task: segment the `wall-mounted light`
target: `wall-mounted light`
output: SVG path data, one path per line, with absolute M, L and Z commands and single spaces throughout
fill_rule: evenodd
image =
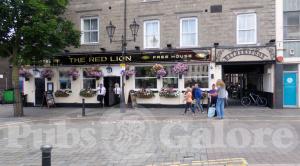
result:
M 101 48 L 99 49 L 103 52 L 106 52 L 106 49 L 105 48 Z
M 112 73 L 112 67 L 111 66 L 107 66 L 106 69 L 107 73 Z
M 172 48 L 172 44 L 167 44 L 167 48 L 171 49 Z
M 135 46 L 135 50 L 139 51 L 140 49 L 140 47 L 139 46 Z
M 214 45 L 213 43 L 214 47 L 218 47 L 219 45 L 219 43 L 214 43 Z

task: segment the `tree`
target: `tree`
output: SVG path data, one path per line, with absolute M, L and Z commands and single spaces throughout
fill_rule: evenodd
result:
M 67 47 L 73 46 L 77 47 L 79 44 L 80 32 L 74 29 L 74 25 L 63 17 L 68 1 L 69 0 L 0 0 L 0 56 L 5 57 L 9 57 L 13 66 L 12 72 L 13 86 L 15 90 L 15 99 L 14 116 L 23 116 L 23 109 L 21 99 L 20 91 L 18 87 L 19 81 L 19 76 L 18 72 L 21 65 L 24 64 L 31 64 L 33 57 L 37 61 L 41 62 L 60 52 Z

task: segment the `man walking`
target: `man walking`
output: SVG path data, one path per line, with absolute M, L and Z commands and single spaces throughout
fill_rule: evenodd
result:
M 100 83 L 96 90 L 97 90 L 97 99 L 100 103 L 100 107 L 104 107 L 104 101 L 103 101 L 106 94 L 106 88 L 102 85 L 104 84 Z
M 194 114 L 195 112 L 196 106 L 198 110 L 198 112 L 200 108 L 202 114 L 203 112 L 204 114 L 204 110 L 201 103 L 202 94 L 202 90 L 199 88 L 198 84 L 195 84 L 194 91 L 195 104 L 194 105 L 192 110 Z

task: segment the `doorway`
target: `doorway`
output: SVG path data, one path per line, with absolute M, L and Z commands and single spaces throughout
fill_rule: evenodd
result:
M 106 92 L 104 100 L 105 106 L 109 106 L 108 107 L 115 105 L 116 103 L 114 96 L 114 94 L 113 90 L 116 82 L 117 83 L 120 85 L 120 77 L 116 76 L 111 76 L 109 77 L 104 77 L 104 87 L 106 88 Z
M 45 86 L 45 79 L 43 78 L 35 78 L 35 106 L 41 106 L 43 103 L 44 98 Z
M 284 95 L 283 103 L 284 107 L 296 107 L 297 105 L 297 73 L 295 72 L 284 72 L 283 79 L 283 91 Z

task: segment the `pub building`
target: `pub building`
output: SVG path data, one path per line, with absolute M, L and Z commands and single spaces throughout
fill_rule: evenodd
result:
M 32 106 L 40 106 L 46 102 L 43 95 L 46 91 L 53 94 L 56 106 L 80 106 L 83 98 L 88 106 L 98 107 L 97 95 L 92 91 L 97 88 L 99 83 L 102 83 L 106 89 L 106 94 L 104 100 L 105 106 L 113 106 L 115 103 L 113 88 L 117 82 L 121 86 L 121 79 L 124 78 L 125 101 L 128 103 L 130 92 L 135 92 L 137 104 L 157 106 L 163 106 L 180 105 L 184 104 L 184 93 L 186 88 L 198 83 L 200 88 L 204 91 L 208 91 L 211 87 L 219 78 L 225 81 L 229 95 L 229 105 L 240 105 L 240 98 L 245 95 L 250 91 L 254 91 L 258 94 L 267 98 L 269 107 L 273 107 L 274 93 L 274 67 L 276 54 L 274 46 L 236 47 L 228 47 L 216 46 L 209 48 L 187 49 L 176 49 L 154 50 L 149 51 L 141 50 L 128 51 L 123 57 L 121 52 L 90 52 L 66 53 L 52 58 L 50 67 L 38 68 L 38 74 L 35 74 L 33 79 L 24 82 L 24 92 L 27 96 L 27 105 Z M 173 66 L 181 62 L 188 66 L 188 71 L 182 74 L 176 74 L 173 70 Z M 161 64 L 165 70 L 166 75 L 158 77 L 152 70 L 154 64 Z M 44 70 L 50 70 L 54 72 L 51 78 L 42 75 Z M 134 71 L 133 74 L 122 77 L 124 70 Z M 162 89 L 168 89 L 174 91 L 170 94 L 164 95 Z M 87 74 L 93 72 L 93 70 L 101 71 L 99 75 Z M 142 89 L 147 90 L 147 94 L 140 94 Z M 72 74 L 75 70 L 78 73 L 75 79 Z M 204 100 L 204 105 L 208 101 Z M 126 70 L 123 64 L 126 64 Z
M 46 102 L 43 95 L 46 91 L 53 94 L 54 99 L 56 106 L 81 106 L 82 99 L 84 98 L 87 105 L 93 107 L 99 106 L 97 99 L 97 95 L 91 91 L 96 89 L 99 83 L 102 83 L 106 89 L 106 94 L 104 100 L 105 106 L 113 106 L 115 103 L 113 88 L 117 82 L 121 86 L 121 79 L 124 78 L 125 99 L 126 103 L 128 102 L 129 92 L 138 92 L 143 89 L 152 93 L 147 95 L 137 95 L 136 100 L 137 104 L 166 105 L 177 105 L 184 104 L 184 93 L 185 89 L 197 83 L 204 91 L 209 90 L 210 85 L 215 81 L 211 64 L 212 48 L 200 48 L 196 49 L 172 49 L 144 51 L 128 51 L 123 57 L 121 52 L 96 52 L 74 53 L 66 53 L 63 55 L 53 57 L 50 66 L 45 68 L 38 68 L 40 74 L 35 74 L 35 78 L 28 81 L 24 81 L 24 92 L 27 96 L 27 105 L 34 106 L 40 106 Z M 183 74 L 177 74 L 172 71 L 174 66 L 181 62 L 187 64 L 188 70 Z M 164 76 L 158 76 L 151 70 L 156 63 L 162 65 L 166 73 Z M 125 66 L 122 64 L 126 64 L 128 70 L 134 71 L 134 73 L 125 77 L 121 77 Z M 161 94 L 162 88 L 174 91 L 167 96 Z M 47 78 L 42 74 L 50 70 L 54 72 L 51 78 Z M 93 73 L 93 70 L 101 71 L 101 74 L 96 76 L 88 73 Z M 78 72 L 77 78 L 73 79 L 72 74 L 74 71 Z M 91 94 L 83 94 L 90 90 Z

